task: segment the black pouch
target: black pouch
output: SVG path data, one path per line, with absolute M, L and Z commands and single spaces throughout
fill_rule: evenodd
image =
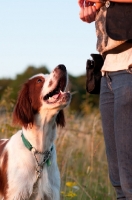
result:
M 100 84 L 102 75 L 101 73 L 101 69 L 103 65 L 104 61 L 103 57 L 99 54 L 91 54 L 91 56 L 93 60 L 88 59 L 86 63 L 86 89 L 88 93 L 93 94 L 99 94 L 100 92 Z
M 110 2 L 110 6 L 107 8 L 106 21 L 106 31 L 108 35 L 108 36 L 114 40 L 127 40 L 132 39 L 132 3 L 124 3 Z

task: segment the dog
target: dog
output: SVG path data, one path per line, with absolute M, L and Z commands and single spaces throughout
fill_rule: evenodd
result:
M 70 104 L 71 96 L 70 91 L 66 92 L 66 85 L 67 87 L 68 77 L 66 67 L 63 65 L 59 65 L 48 75 L 38 74 L 30 78 L 23 86 L 19 93 L 17 101 L 14 109 L 13 116 L 13 123 L 21 126 L 23 130 L 20 130 L 9 139 L 0 139 L 0 193 L 3 200 L 60 200 L 60 176 L 57 164 L 56 157 L 56 151 L 54 142 L 56 135 L 56 126 L 65 127 L 65 121 L 63 108 Z

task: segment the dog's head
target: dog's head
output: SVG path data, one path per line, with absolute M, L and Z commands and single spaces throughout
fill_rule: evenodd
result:
M 65 91 L 67 84 L 67 80 L 68 78 L 66 69 L 64 65 L 58 65 L 49 75 L 39 74 L 32 77 L 25 83 L 22 89 L 19 94 L 15 108 L 13 114 L 13 121 L 15 124 L 19 124 L 27 128 L 28 124 L 33 124 L 34 122 L 34 117 L 36 114 L 43 113 L 48 111 L 51 112 L 51 116 L 55 115 L 56 117 L 56 121 L 57 125 L 59 125 L 63 127 L 65 125 L 65 121 L 64 117 L 63 108 L 67 106 L 70 102 L 71 97 L 70 92 L 65 92 Z

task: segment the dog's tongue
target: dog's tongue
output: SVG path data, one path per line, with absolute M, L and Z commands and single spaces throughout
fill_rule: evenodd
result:
M 59 91 L 59 93 L 52 96 L 52 98 L 57 99 L 60 95 L 61 93 Z
M 61 92 L 59 92 L 59 93 L 54 95 L 51 97 L 49 97 L 48 102 L 52 103 L 56 102 L 59 97 L 61 94 Z

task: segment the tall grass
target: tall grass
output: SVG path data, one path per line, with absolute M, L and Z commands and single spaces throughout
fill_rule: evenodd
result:
M 58 163 L 60 171 L 61 177 L 61 200 L 67 200 L 71 199 L 76 200 L 114 200 L 116 199 L 114 191 L 109 181 L 107 165 L 104 143 L 102 132 L 101 121 L 99 111 L 94 111 L 83 117 L 79 116 L 78 117 L 66 110 L 66 127 L 63 129 L 58 129 L 58 135 L 56 141 L 57 152 L 58 158 Z M 13 127 L 11 119 L 12 111 L 14 104 L 8 97 L 10 93 L 10 88 L 6 91 L 6 95 L 0 102 L 0 138 L 9 138 L 12 134 L 16 132 L 17 127 Z
M 64 200 L 72 199 L 77 200 L 116 200 L 115 193 L 109 181 L 107 165 L 107 161 L 106 159 L 104 142 L 103 138 L 102 133 L 101 121 L 99 112 L 96 111 L 89 115 L 84 117 L 76 117 L 67 113 L 67 124 L 64 130 L 58 130 L 58 137 L 56 143 L 57 146 L 58 162 L 61 175 L 61 199 Z

